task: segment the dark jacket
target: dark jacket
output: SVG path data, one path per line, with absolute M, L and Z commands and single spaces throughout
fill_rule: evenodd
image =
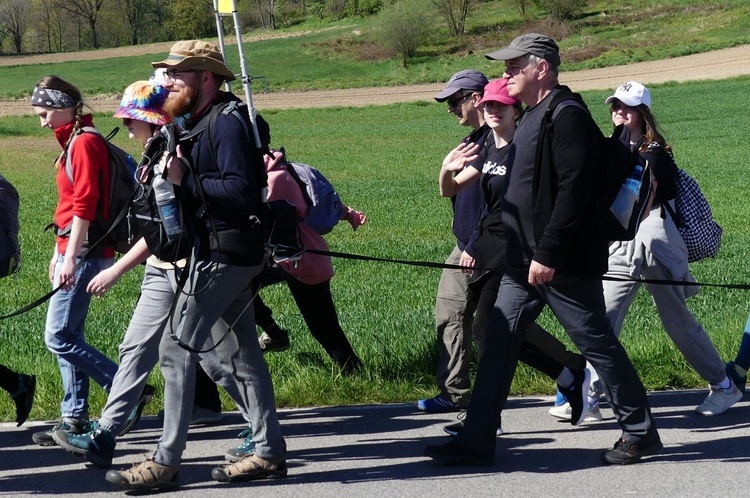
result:
M 588 113 L 577 106 L 566 106 L 556 117 L 551 130 L 547 130 L 546 119 L 542 123 L 538 140 L 532 194 L 534 237 L 538 244 L 533 260 L 555 269 L 558 276 L 598 276 L 606 273 L 608 255 L 606 239 L 602 236 L 595 218 L 593 189 L 597 168 L 601 131 Z M 568 87 L 558 86 L 550 104 L 551 109 L 560 101 L 572 98 L 583 103 L 581 96 L 571 92 Z
M 220 254 L 219 261 L 230 264 L 245 265 L 259 264 L 262 260 L 264 244 L 263 232 L 254 216 L 261 208 L 261 176 L 266 177 L 261 152 L 251 143 L 249 117 L 240 112 L 244 124 L 235 115 L 219 113 L 209 131 L 207 127 L 211 110 L 217 107 L 239 99 L 231 93 L 220 92 L 214 102 L 198 115 L 186 122 L 186 138 L 180 141 L 184 151 L 191 158 L 191 168 L 182 181 L 183 191 L 193 206 L 203 206 L 204 196 L 206 214 L 203 219 L 202 231 L 214 254 Z

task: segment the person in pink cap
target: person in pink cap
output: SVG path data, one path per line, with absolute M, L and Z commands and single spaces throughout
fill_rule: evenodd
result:
M 462 143 L 452 153 L 456 159 L 442 168 L 440 178 L 440 194 L 446 197 L 454 195 L 474 183 L 479 182 L 487 207 L 487 213 L 480 222 L 475 246 L 477 255 L 475 269 L 469 279 L 470 290 L 478 301 L 477 309 L 473 327 L 473 336 L 480 339 L 477 344 L 478 361 L 481 361 L 486 336 L 493 332 L 487 328 L 488 319 L 494 305 L 506 263 L 506 245 L 505 228 L 502 221 L 502 199 L 505 187 L 510 147 L 515 132 L 516 122 L 522 111 L 522 105 L 520 101 L 508 95 L 507 80 L 501 78 L 489 82 L 485 87 L 479 106 L 485 122 L 492 131 L 482 144 Z M 520 360 L 553 378 L 563 386 L 569 385 L 576 372 L 584 370 L 585 362 L 581 355 L 567 351 L 565 345 L 534 323 L 528 326 Z M 446 427 L 446 432 L 453 435 L 463 426 L 460 422 Z M 495 434 L 502 434 L 500 422 Z

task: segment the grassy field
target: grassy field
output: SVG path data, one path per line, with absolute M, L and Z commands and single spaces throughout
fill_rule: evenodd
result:
M 547 13 L 532 6 L 527 20 L 521 19 L 514 2 L 492 1 L 473 3 L 467 22 L 467 34 L 461 37 L 451 37 L 445 27 L 437 28 L 405 69 L 398 58 L 388 58 L 372 41 L 372 33 L 377 17 L 349 19 L 326 25 L 323 31 L 319 23 L 303 24 L 291 30 L 307 34 L 290 38 L 258 41 L 245 45 L 249 74 L 260 79 L 254 80 L 254 92 L 262 91 L 264 80 L 272 92 L 299 90 L 377 86 L 445 81 L 458 70 L 471 67 L 493 74 L 496 69 L 483 55 L 506 44 L 518 34 L 530 31 L 547 33 L 559 41 L 566 71 L 672 57 L 750 43 L 747 21 L 750 16 L 750 3 L 744 0 L 633 0 L 617 2 L 599 0 L 595 2 L 577 19 L 565 24 L 546 21 Z M 149 77 L 150 62 L 163 59 L 167 54 L 161 47 L 154 54 L 127 58 L 128 48 L 122 47 L 123 58 L 111 59 L 3 67 L 0 73 L 0 98 L 18 98 L 29 95 L 35 82 L 44 75 L 53 73 L 77 83 L 86 96 L 119 94 L 130 82 Z M 236 50 L 228 50 L 229 66 L 236 69 L 240 67 Z
M 387 258 L 442 262 L 452 246 L 449 201 L 438 196 L 436 178 L 443 155 L 465 134 L 441 104 L 415 103 L 380 107 L 279 111 L 264 114 L 273 129 L 273 145 L 286 146 L 290 158 L 319 166 L 333 182 L 346 203 L 369 214 L 369 222 L 355 233 L 344 223 L 327 237 L 332 250 Z M 278 286 L 264 290 L 263 297 L 274 310 L 278 321 L 291 331 L 292 347 L 288 352 L 267 356 L 280 406 L 323 405 L 407 401 L 434 394 L 434 373 L 437 357 L 433 323 L 433 305 L 439 270 L 385 263 L 336 259 L 332 289 L 343 327 L 367 367 L 361 375 L 342 378 L 306 329 L 287 290 Z M 750 207 L 746 201 L 746 180 L 750 167 L 746 144 L 750 123 L 740 118 L 750 112 L 746 96 L 749 77 L 723 81 L 652 87 L 655 113 L 676 152 L 677 162 L 700 182 L 726 235 L 718 258 L 691 266 L 698 281 L 717 283 L 750 283 Z M 8 313 L 49 291 L 46 275 L 54 237 L 41 229 L 50 221 L 56 200 L 51 165 L 59 150 L 49 130 L 40 129 L 35 117 L 0 118 L 0 173 L 9 178 L 22 194 L 21 237 L 25 260 L 19 276 L 1 281 L 0 313 Z M 624 326 L 623 341 L 649 390 L 697 387 L 705 384 L 689 367 L 662 330 L 656 311 L 645 290 L 638 295 Z M 46 305 L 0 324 L 0 363 L 39 376 L 37 400 L 31 418 L 48 419 L 57 417 L 61 383 L 56 362 L 42 342 Z M 725 359 L 734 357 L 750 301 L 746 291 L 706 288 L 689 303 Z M 137 268 L 103 298 L 93 301 L 87 324 L 88 340 L 114 359 L 129 319 L 143 273 Z M 553 382 L 522 365 L 514 383 L 513 393 L 553 393 Z M 585 92 L 586 99 L 603 129 L 608 129 L 606 108 L 602 103 L 608 92 Z M 102 390 L 92 386 L 92 414 L 98 414 L 106 398 Z M 117 124 L 109 116 L 96 116 L 96 124 L 106 132 Z M 12 403 L 0 402 L 0 420 L 12 420 Z M 564 333 L 546 313 L 542 323 L 566 341 Z M 120 133 L 114 141 L 136 154 L 139 148 Z M 158 411 L 161 401 L 158 397 L 146 412 Z M 162 379 L 156 370 L 151 381 L 160 387 Z

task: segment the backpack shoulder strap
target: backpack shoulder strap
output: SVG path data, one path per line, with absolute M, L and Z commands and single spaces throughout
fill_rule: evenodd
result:
M 65 157 L 65 168 L 66 176 L 72 185 L 73 182 L 73 173 L 71 156 L 68 151 L 72 150 L 72 146 L 75 141 L 81 134 L 86 133 L 92 133 L 97 135 L 104 139 L 105 143 L 109 143 L 106 139 L 101 133 L 100 131 L 93 127 L 89 126 L 85 126 L 78 129 L 75 134 L 70 141 L 67 146 L 63 153 Z

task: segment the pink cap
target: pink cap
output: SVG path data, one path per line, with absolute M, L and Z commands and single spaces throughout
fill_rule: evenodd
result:
M 507 84 L 507 80 L 503 78 L 499 78 L 491 81 L 484 87 L 484 94 L 479 103 L 494 102 L 499 102 L 505 105 L 514 105 L 520 102 L 520 101 L 512 97 L 508 93 Z

